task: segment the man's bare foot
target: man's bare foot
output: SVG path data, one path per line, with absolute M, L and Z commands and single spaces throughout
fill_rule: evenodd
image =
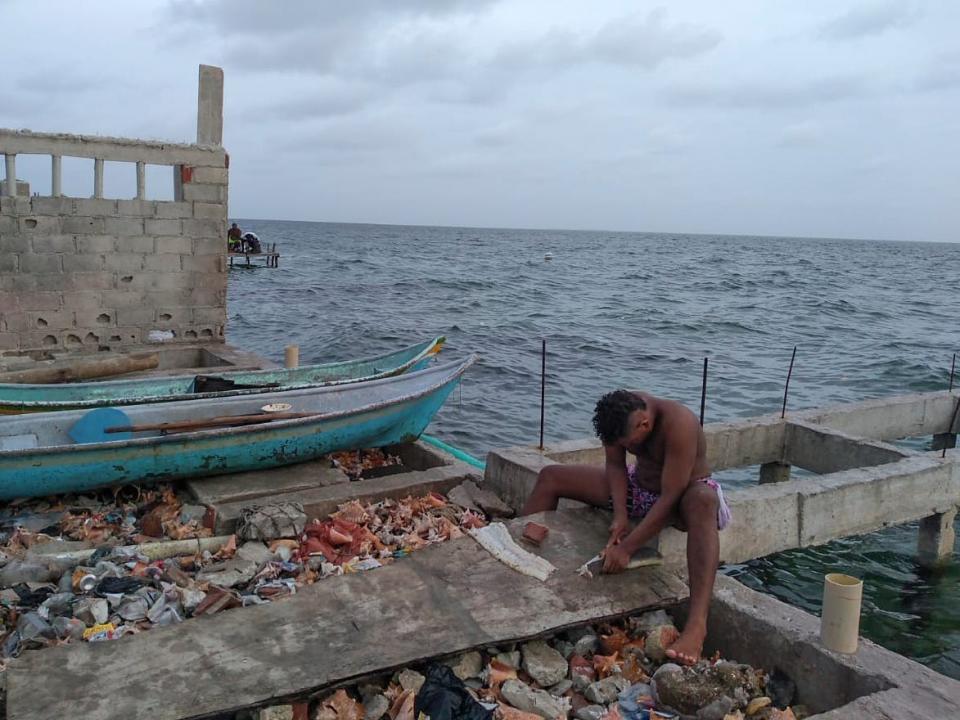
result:
M 666 649 L 667 657 L 682 665 L 690 666 L 695 664 L 701 659 L 703 644 L 707 629 L 693 626 L 688 623 L 677 640 Z

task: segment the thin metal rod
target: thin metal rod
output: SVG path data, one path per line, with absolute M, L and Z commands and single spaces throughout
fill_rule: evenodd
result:
M 959 398 L 955 407 L 951 420 L 951 421 L 947 429 L 947 434 L 952 433 L 957 423 L 958 413 L 960 413 L 960 400 Z M 941 457 L 945 458 L 947 447 L 946 439 L 945 439 Z
M 797 350 L 797 346 L 795 346 L 793 350 L 785 386 L 781 416 L 782 420 L 785 416 L 789 386 Z
M 540 421 L 539 449 L 542 450 L 544 446 L 544 429 L 545 407 L 545 385 L 546 363 L 546 341 L 544 337 L 542 341 L 541 386 Z
M 704 358 L 703 366 L 702 387 L 700 409 L 700 425 L 703 426 L 705 417 L 705 409 L 707 385 L 708 369 L 708 357 Z
M 953 353 L 949 380 L 949 384 L 948 391 L 952 391 L 954 382 L 955 369 L 956 363 L 956 353 Z

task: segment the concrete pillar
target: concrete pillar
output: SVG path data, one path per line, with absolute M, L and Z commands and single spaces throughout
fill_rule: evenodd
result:
M 100 158 L 96 158 L 94 162 L 94 198 L 103 198 L 103 184 L 104 160 Z
M 788 481 L 790 478 L 791 468 L 790 464 L 775 461 L 762 464 L 760 468 L 759 483 L 764 484 L 782 482 Z
M 136 198 L 139 200 L 145 200 L 145 162 L 139 160 L 136 164 L 136 173 L 137 191 Z
M 933 434 L 931 448 L 933 450 L 951 449 L 957 447 L 957 433 L 948 432 L 944 433 Z
M 223 109 L 223 70 L 219 67 L 200 65 L 199 72 L 197 129 L 197 144 L 222 146 Z
M 62 159 L 60 155 L 51 155 L 51 195 L 54 197 L 60 197 L 62 194 Z
M 6 195 L 12 197 L 16 196 L 17 191 L 16 172 L 16 154 L 9 153 L 5 155 L 6 179 Z
M 952 557 L 955 541 L 954 525 L 958 509 L 954 508 L 945 513 L 934 514 L 920 521 L 918 537 L 918 563 L 924 567 L 935 567 Z

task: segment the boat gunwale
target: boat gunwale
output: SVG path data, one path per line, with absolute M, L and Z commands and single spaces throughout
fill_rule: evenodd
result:
M 313 371 L 351 364 L 370 363 L 404 353 L 421 345 L 427 345 L 414 358 L 386 371 L 365 376 L 279 387 L 259 388 L 248 388 L 201 393 L 187 393 L 176 395 L 157 395 L 109 399 L 86 399 L 55 401 L 5 401 L 0 398 L 0 410 L 7 410 L 7 414 L 27 414 L 33 412 L 51 412 L 77 410 L 88 408 L 123 406 L 221 398 L 309 389 L 313 387 L 337 386 L 388 378 L 401 374 L 419 362 L 439 352 L 446 339 L 442 334 L 429 341 L 415 344 L 390 353 L 353 360 L 302 366 L 295 369 L 303 371 Z M 55 384 L 31 383 L 0 383 L 0 395 L 6 388 L 25 390 L 69 387 L 79 389 L 99 386 L 128 384 L 132 387 L 143 379 L 128 379 L 87 383 L 59 383 Z M 276 372 L 283 369 L 272 370 L 250 371 L 240 370 L 214 374 L 217 378 L 232 375 Z M 191 377 L 191 374 L 172 374 L 162 378 Z M 8 412 L 14 410 L 23 412 Z
M 371 412 L 390 406 L 420 399 L 442 388 L 451 382 L 462 377 L 466 370 L 478 360 L 478 354 L 472 353 L 467 358 L 402 376 L 404 381 L 425 372 L 436 373 L 444 372 L 442 379 L 424 388 L 401 396 L 379 401 L 358 407 L 324 413 L 311 414 L 305 417 L 230 427 L 210 428 L 168 435 L 160 435 L 114 441 L 41 446 L 14 450 L 0 450 L 0 460 L 25 458 L 32 455 L 51 456 L 68 453 L 154 446 L 187 440 L 197 440 L 215 436 L 230 437 L 261 431 L 268 428 L 288 429 Z M 373 379 L 367 384 L 382 384 L 397 381 L 401 376 Z M 317 390 L 327 390 L 325 386 Z

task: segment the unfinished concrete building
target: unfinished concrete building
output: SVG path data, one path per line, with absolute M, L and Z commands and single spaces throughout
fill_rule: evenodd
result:
M 178 144 L 129 139 L 0 129 L 0 153 L 5 157 L 5 177 L 0 198 L 0 351 L 93 352 L 164 343 L 223 343 L 226 318 L 226 234 L 229 158 L 222 145 L 223 72 L 218 67 L 200 66 L 197 136 L 195 144 Z M 50 195 L 30 195 L 29 184 L 15 181 L 18 157 L 26 155 L 50 156 Z M 93 197 L 67 197 L 62 191 L 63 158 L 92 159 Z M 135 167 L 136 185 L 123 197 L 104 196 L 105 165 L 128 164 Z M 170 200 L 147 200 L 147 165 L 168 167 L 174 192 Z

